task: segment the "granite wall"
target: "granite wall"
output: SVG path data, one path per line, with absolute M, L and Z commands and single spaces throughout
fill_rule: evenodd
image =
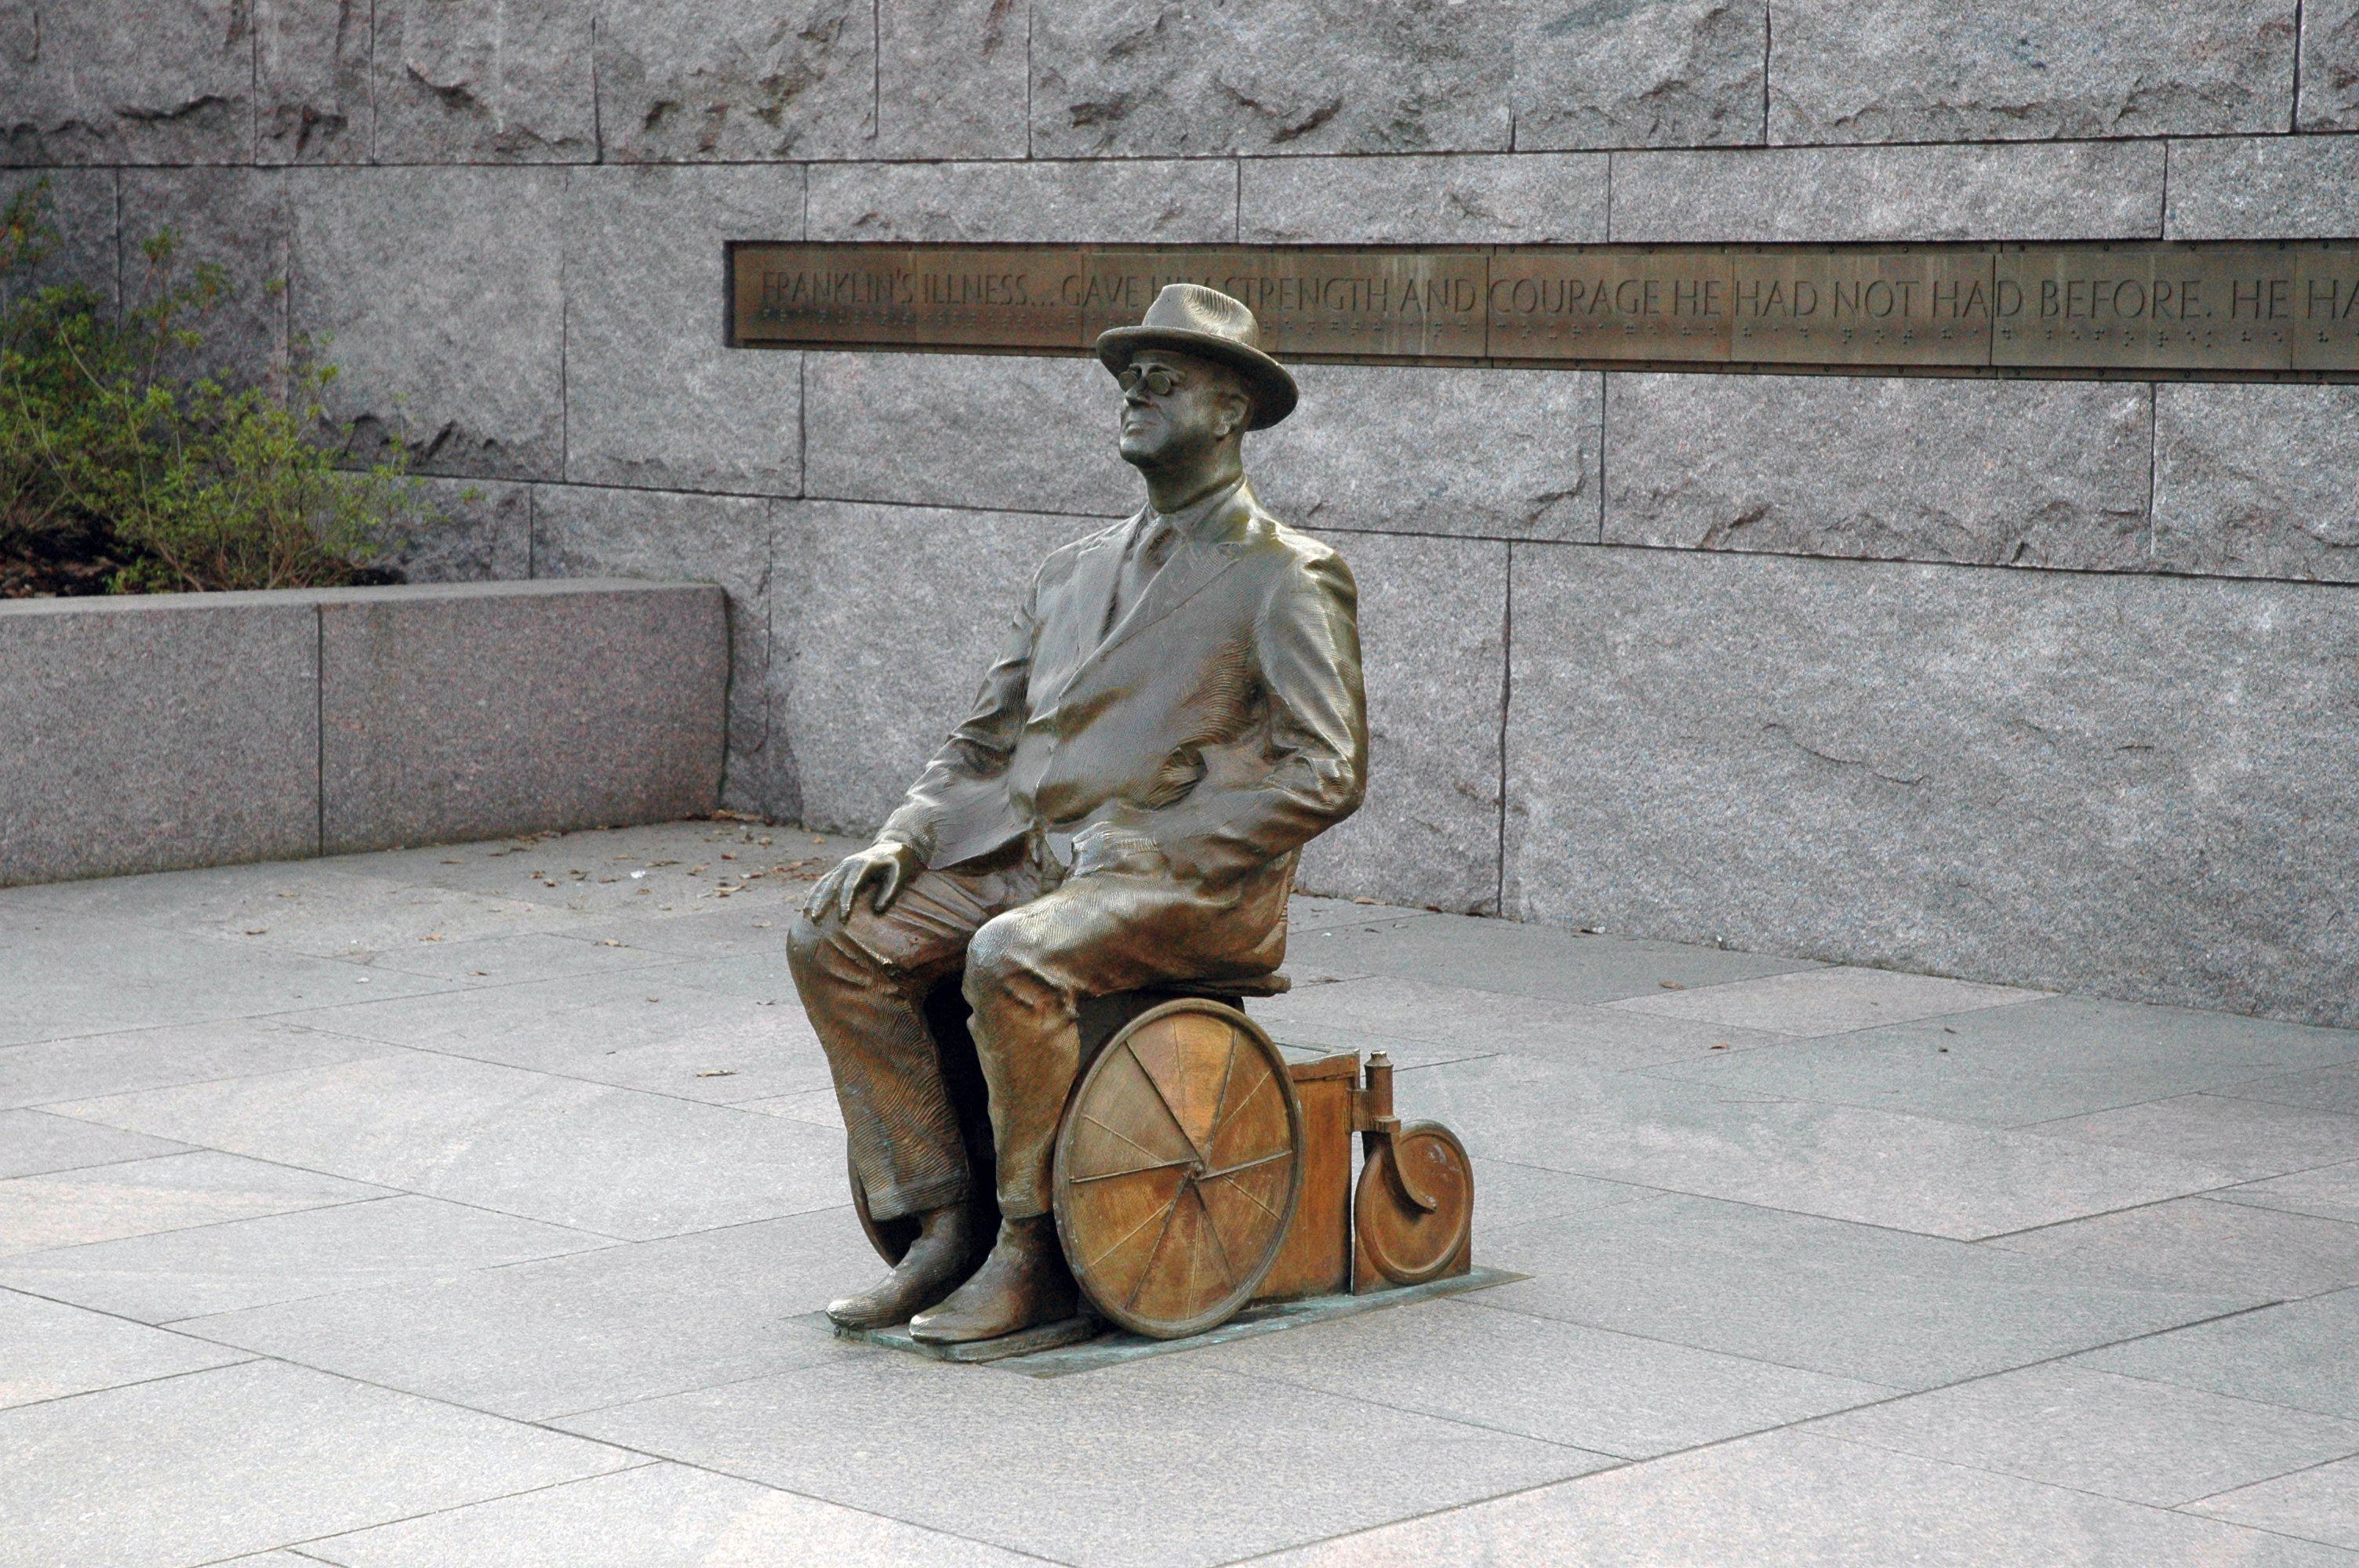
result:
M 732 607 L 729 803 L 836 829 L 873 824 L 960 705 L 1030 561 L 1134 505 L 1139 486 L 1113 456 L 1110 389 L 1087 361 L 733 351 L 720 346 L 724 239 L 1412 243 L 2336 237 L 2359 233 L 2359 16 L 2353 0 L 2161 0 L 2131 12 L 2069 0 L 1614 0 L 1589 3 L 712 0 L 14 0 L 0 22 L 0 184 L 48 177 L 66 243 L 48 271 L 140 288 L 139 237 L 170 223 L 252 284 L 215 335 L 247 351 L 328 338 L 355 446 L 407 440 L 451 515 L 405 552 L 420 579 L 627 574 L 719 581 Z M 1655 935 L 2359 1025 L 2352 751 L 2359 719 L 2358 387 L 1309 367 L 1301 413 L 1247 449 L 1275 509 L 1336 541 L 1363 579 L 1378 768 L 1364 814 L 1313 849 L 1305 879 L 1320 890 Z

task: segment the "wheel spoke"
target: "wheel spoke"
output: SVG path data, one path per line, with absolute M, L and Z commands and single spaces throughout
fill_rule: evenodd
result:
M 1216 1171 L 1203 1173 L 1197 1180 L 1204 1182 L 1233 1176 L 1248 1170 L 1290 1157 L 1293 1150 L 1286 1149 Z
M 1177 1213 L 1184 1189 L 1161 1211 L 1164 1223 L 1146 1265 L 1142 1269 L 1125 1303 L 1125 1308 L 1134 1307 L 1148 1281 L 1153 1279 L 1157 1263 L 1169 1238 L 1172 1218 Z M 1133 1233 L 1144 1228 L 1144 1222 Z
M 1157 1171 L 1188 1166 L 1194 1162 L 1187 1160 L 1164 1161 L 1158 1163 L 1134 1167 L 1125 1170 L 1070 1177 L 1067 1184 L 1075 1186 L 1147 1173 Z
M 1234 1265 L 1228 1253 L 1224 1240 L 1220 1234 L 1219 1227 L 1200 1187 L 1190 1186 L 1204 1218 L 1204 1230 L 1212 1238 L 1217 1251 L 1224 1282 L 1233 1289 L 1238 1277 Z
M 1180 1194 L 1175 1193 L 1172 1200 L 1155 1212 L 1090 1260 L 1090 1266 L 1093 1267 L 1114 1254 L 1159 1216 L 1164 1219 L 1167 1231 L 1170 1214 L 1177 1208 Z M 1131 1297 L 1136 1298 L 1136 1291 L 1135 1287 Z M 1143 1280 L 1147 1271 L 1142 1271 Z M 1161 1244 L 1158 1236 L 1158 1248 Z
M 1170 1104 L 1160 1085 L 1156 1082 L 1154 1074 L 1147 1069 L 1145 1062 L 1139 1058 L 1135 1048 L 1125 1046 L 1155 1097 L 1156 1101 L 1162 1108 L 1185 1144 L 1201 1157 L 1207 1153 L 1206 1150 L 1198 1148 L 1194 1141 L 1189 1134 L 1177 1108 Z

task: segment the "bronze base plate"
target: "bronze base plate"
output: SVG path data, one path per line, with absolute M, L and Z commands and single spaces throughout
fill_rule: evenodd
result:
M 1085 1342 L 1101 1335 L 1107 1325 L 1085 1314 L 993 1339 L 959 1343 L 939 1344 L 914 1339 L 906 1324 L 875 1329 L 853 1329 L 831 1325 L 836 1337 L 907 1351 L 933 1359 L 957 1363 L 983 1363 L 1032 1354 Z

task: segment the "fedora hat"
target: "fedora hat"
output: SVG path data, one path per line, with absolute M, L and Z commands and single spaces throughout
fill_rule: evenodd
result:
M 1139 350 L 1162 347 L 1217 361 L 1234 369 L 1245 382 L 1252 406 L 1247 429 L 1260 429 L 1275 425 L 1293 412 L 1299 393 L 1290 373 L 1258 347 L 1258 325 L 1248 307 L 1229 296 L 1201 285 L 1180 283 L 1163 287 L 1138 326 L 1112 329 L 1096 339 L 1096 354 L 1111 372 L 1119 374 Z

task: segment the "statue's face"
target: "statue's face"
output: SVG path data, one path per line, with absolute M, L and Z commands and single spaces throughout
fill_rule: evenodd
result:
M 1212 449 L 1227 436 L 1242 429 L 1249 405 L 1234 374 L 1218 362 L 1160 348 L 1138 351 L 1120 377 L 1124 400 L 1119 449 L 1124 460 L 1147 468 L 1165 467 Z

